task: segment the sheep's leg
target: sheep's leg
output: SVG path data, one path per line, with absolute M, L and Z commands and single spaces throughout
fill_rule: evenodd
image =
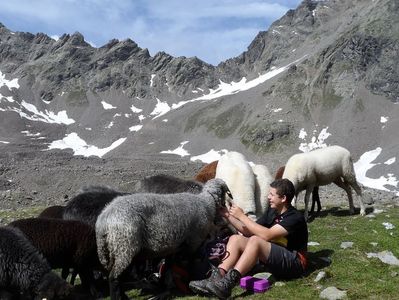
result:
M 115 278 L 109 277 L 109 281 L 110 297 L 111 300 L 121 300 L 122 298 L 121 294 L 122 294 L 121 284 L 120 283 L 118 278 Z
M 354 214 L 355 212 L 353 201 L 351 187 L 349 183 L 344 179 L 343 184 L 342 182 L 342 187 L 345 191 L 347 194 L 349 204 L 349 208 L 350 214 Z
M 62 279 L 66 280 L 69 275 L 70 271 L 71 270 L 67 267 L 63 267 L 65 268 L 62 268 L 61 275 Z M 74 284 L 72 283 L 71 283 L 72 285 Z
M 79 272 L 78 272 L 81 279 L 81 282 L 82 286 L 85 290 L 89 290 L 91 295 L 95 297 L 95 299 L 101 298 L 101 296 L 102 296 L 100 292 L 97 288 L 95 284 L 95 280 L 93 270 L 89 269 L 85 269 L 83 270 L 79 270 Z
M 321 209 L 321 205 L 319 195 L 319 188 L 320 187 L 316 186 L 313 188 L 312 195 L 312 204 L 311 208 L 310 213 L 312 216 L 314 213 L 315 204 L 317 203 L 317 213 L 318 215 Z
M 356 181 L 352 181 L 354 182 L 350 182 L 351 187 L 352 186 L 356 193 L 359 200 L 360 206 L 360 215 L 364 216 L 365 214 L 365 208 L 363 200 L 363 196 L 362 193 L 361 188 Z
M 294 201 L 294 205 L 296 209 L 297 207 L 298 201 L 298 197 L 299 193 L 296 193 L 294 199 L 293 198 Z
M 308 220 L 308 208 L 310 195 L 313 189 L 313 186 L 308 186 L 306 190 L 304 201 L 305 203 L 304 216 L 305 220 Z

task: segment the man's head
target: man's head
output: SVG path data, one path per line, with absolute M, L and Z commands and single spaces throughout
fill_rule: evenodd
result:
M 295 188 L 293 184 L 290 180 L 286 179 L 277 179 L 271 183 L 270 186 L 271 188 L 275 189 L 276 194 L 280 197 L 286 197 L 286 204 L 290 204 L 295 195 Z

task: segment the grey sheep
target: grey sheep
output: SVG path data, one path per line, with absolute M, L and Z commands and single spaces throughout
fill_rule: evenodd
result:
M 110 296 L 112 300 L 120 299 L 124 294 L 120 284 L 121 278 L 139 252 L 147 257 L 164 257 L 178 252 L 182 247 L 189 252 L 195 252 L 222 220 L 219 214 L 219 209 L 225 207 L 226 195 L 229 191 L 224 181 L 220 179 L 212 179 L 205 184 L 200 194 L 185 193 L 171 194 L 135 194 L 118 197 L 109 204 L 98 217 L 96 224 L 96 236 L 99 258 L 105 269 L 109 271 Z
M 90 225 L 94 228 L 97 218 L 105 206 L 118 196 L 129 195 L 128 193 L 118 191 L 106 186 L 97 185 L 93 185 L 82 188 L 78 195 L 71 199 L 65 207 L 63 214 L 63 219 L 70 220 L 78 220 L 86 223 Z M 136 184 L 135 192 L 146 193 L 153 193 L 164 194 L 188 192 L 197 194 L 201 192 L 203 184 L 193 180 L 187 180 L 168 175 L 160 174 L 158 175 L 145 177 Z
M 15 296 L 22 294 L 27 298 L 31 298 L 40 299 L 44 298 L 51 299 L 60 299 L 68 296 L 71 291 L 71 287 L 63 280 L 51 271 L 51 267 L 46 260 L 23 234 L 19 229 L 7 226 L 0 227 L 0 287 L 1 295 L 13 294 Z
M 162 174 L 157 175 L 145 177 L 136 184 L 135 193 L 147 193 L 168 194 L 188 192 L 198 194 L 202 191 L 203 185 L 202 183 L 194 180 L 178 178 L 170 175 Z

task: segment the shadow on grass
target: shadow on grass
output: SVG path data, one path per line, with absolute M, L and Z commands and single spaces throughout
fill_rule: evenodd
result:
M 329 266 L 332 262 L 330 257 L 331 257 L 334 252 L 333 250 L 329 249 L 324 249 L 319 251 L 313 252 L 308 252 L 308 265 L 307 270 L 305 274 L 305 277 L 309 276 L 311 273 Z
M 317 218 L 324 218 L 329 216 L 330 215 L 341 217 L 346 217 L 355 215 L 359 215 L 360 213 L 360 208 L 355 208 L 355 213 L 352 215 L 349 210 L 348 208 L 335 207 L 331 207 L 331 208 L 323 210 L 317 213 L 314 213 L 308 217 L 308 223 L 312 222 Z M 367 207 L 366 210 L 366 215 L 373 212 L 373 207 Z

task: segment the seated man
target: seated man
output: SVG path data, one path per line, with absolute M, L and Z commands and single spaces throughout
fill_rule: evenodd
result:
M 234 286 L 239 283 L 240 278 L 252 269 L 259 261 L 265 264 L 267 269 L 275 276 L 281 278 L 296 278 L 302 276 L 306 268 L 307 260 L 306 256 L 308 239 L 308 233 L 307 224 L 302 214 L 290 204 L 295 194 L 295 189 L 291 181 L 287 179 L 278 179 L 270 184 L 270 191 L 268 196 L 269 210 L 256 222 L 247 217 L 240 207 L 233 205 L 229 210 L 225 209 L 222 213 L 241 234 L 232 235 L 227 243 L 226 256 L 220 265 L 212 270 L 211 276 L 207 279 L 190 282 L 189 286 L 194 292 L 224 299 L 229 297 Z

